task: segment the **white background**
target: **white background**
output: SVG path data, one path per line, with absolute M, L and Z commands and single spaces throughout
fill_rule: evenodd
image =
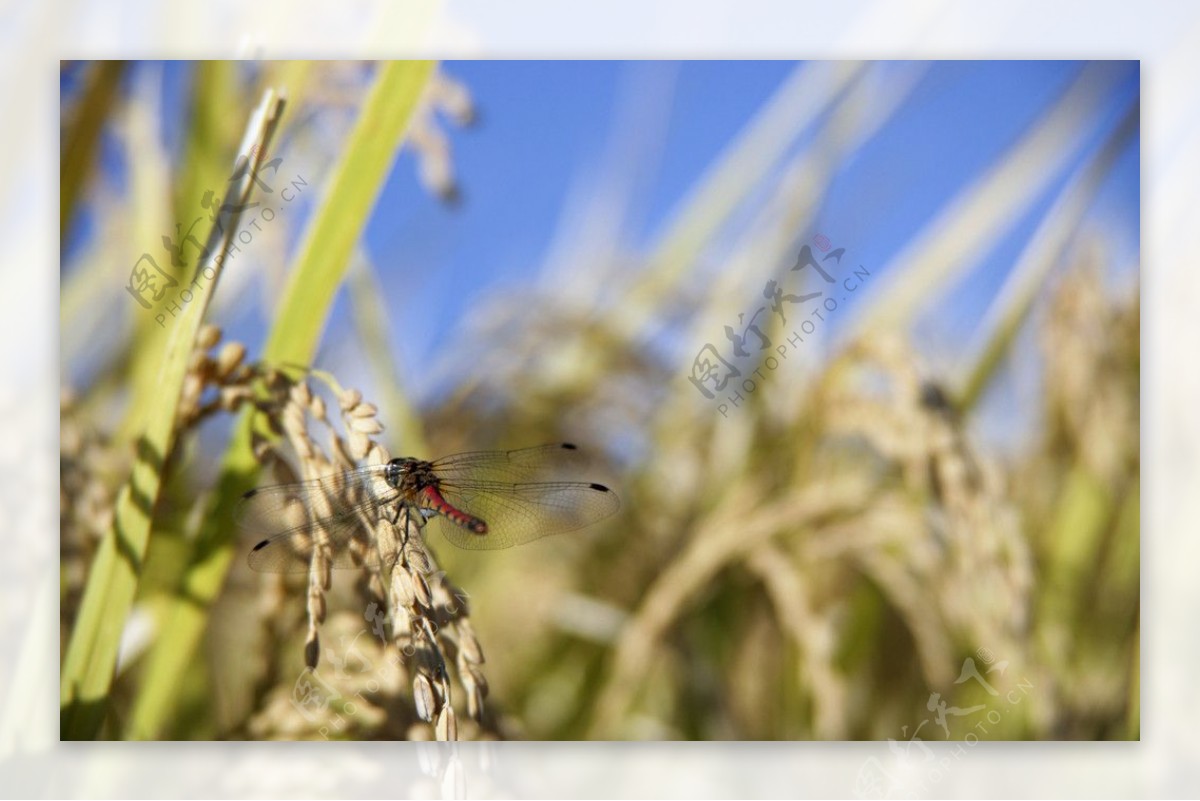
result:
M 1194 796 L 1200 792 L 1200 621 L 1200 461 L 1200 368 L 1195 350 L 1200 341 L 1200 147 L 1200 5 L 1183 2 L 893 2 L 889 0 L 601 2 L 408 2 L 353 0 L 325 10 L 313 2 L 193 3 L 179 9 L 152 0 L 27 4 L 5 0 L 0 12 L 3 106 L 1 129 L 0 346 L 5 360 L 0 385 L 0 532 L 0 794 L 95 797 L 252 796 L 714 796 L 855 796 L 858 773 L 870 756 L 887 762 L 887 744 L 790 743 L 674 744 L 462 744 L 454 748 L 404 743 L 59 744 L 57 611 L 58 261 L 58 58 L 341 57 L 1022 58 L 1110 58 L 1143 60 L 1143 536 L 1142 743 L 985 743 L 958 754 L 943 746 L 948 767 L 920 793 L 938 796 Z

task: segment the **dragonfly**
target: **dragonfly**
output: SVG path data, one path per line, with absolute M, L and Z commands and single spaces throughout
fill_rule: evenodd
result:
M 306 572 L 309 568 L 315 547 L 324 547 L 332 567 L 370 567 L 394 561 L 398 553 L 385 553 L 370 533 L 382 518 L 398 524 L 403 513 L 419 527 L 434 527 L 451 543 L 463 549 L 502 549 L 589 526 L 617 512 L 621 503 L 609 486 L 588 481 L 562 480 L 561 476 L 577 474 L 587 465 L 576 445 L 567 442 L 514 450 L 459 453 L 429 462 L 405 456 L 380 464 L 340 471 L 321 478 L 253 489 L 243 496 L 235 515 L 240 527 L 260 538 L 248 555 L 249 567 L 260 572 Z

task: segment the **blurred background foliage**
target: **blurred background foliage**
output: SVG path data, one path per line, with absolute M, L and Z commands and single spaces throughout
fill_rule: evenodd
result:
M 581 64 L 65 63 L 62 69 L 62 558 L 63 738 L 432 737 L 414 718 L 404 681 L 308 716 L 290 702 L 303 669 L 303 586 L 248 571 L 229 506 L 261 478 L 250 444 L 263 425 L 196 372 L 226 362 L 320 367 L 376 404 L 390 453 L 425 456 L 570 439 L 597 455 L 623 511 L 596 528 L 505 552 L 467 553 L 430 541 L 440 565 L 467 596 L 491 691 L 482 722 L 459 725 L 462 737 L 737 739 L 1138 739 L 1139 490 L 1138 101 L 1136 64 L 985 65 L 991 78 L 943 64 L 771 64 L 766 79 L 742 65 L 706 64 L 746 106 L 711 105 L 721 124 L 687 118 L 686 65 L 626 66 L 603 157 L 586 165 L 561 158 L 554 143 L 582 129 L 572 104 L 543 109 L 535 126 L 519 114 L 546 104 L 547 86 L 600 80 Z M 251 198 L 279 210 L 224 268 L 202 316 L 224 332 L 224 351 L 210 327 L 178 343 L 183 316 L 160 323 L 125 290 L 136 258 L 153 250 L 166 274 L 189 281 L 158 244 L 210 215 L 205 189 L 222 196 L 250 115 L 267 89 L 287 98 L 265 158 L 281 160 Z M 770 280 L 797 292 L 791 267 L 806 244 L 820 257 L 844 247 L 836 279 L 866 270 L 850 297 L 795 345 L 802 306 L 757 319 L 772 346 L 735 360 L 743 375 L 710 401 L 688 379 L 705 344 L 733 359 L 725 327 L 742 331 Z M 473 197 L 488 209 L 486 180 L 531 182 L 561 171 L 581 175 L 539 266 L 513 272 L 478 256 L 522 234 L 422 220 L 471 218 Z M 368 649 L 361 589 L 344 575 L 334 584 L 322 641 Z M 472 183 L 470 143 L 517 129 L 511 160 Z M 973 146 L 965 119 L 990 114 L 1011 128 L 991 152 Z M 671 151 L 724 130 L 699 170 L 682 171 Z M 162 453 L 146 456 L 148 419 L 165 404 L 175 422 Z M 325 664 L 323 676 L 348 699 L 371 678 Z M 968 105 L 938 102 L 956 79 L 977 97 Z M 122 523 L 122 504 L 148 534 L 141 553 Z M 137 469 L 153 472 L 155 493 L 139 502 Z M 934 163 L 915 154 L 931 135 L 945 144 Z M 651 203 L 653 175 L 682 189 Z

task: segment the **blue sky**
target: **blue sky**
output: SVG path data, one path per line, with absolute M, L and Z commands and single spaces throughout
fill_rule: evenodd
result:
M 446 62 L 444 71 L 467 86 L 482 117 L 479 125 L 465 129 L 445 124 L 464 200 L 450 209 L 417 184 L 412 153 L 401 152 L 367 227 L 365 245 L 381 275 L 397 348 L 419 395 L 428 390 L 415 366 L 429 364 L 453 338 L 471 311 L 498 291 L 527 285 L 541 270 L 572 197 L 597 189 L 643 126 L 662 135 L 653 159 L 638 174 L 622 242 L 627 251 L 643 252 L 710 164 L 795 68 L 795 62 Z M 849 249 L 858 263 L 883 266 L 939 208 L 1007 148 L 1062 94 L 1083 67 L 1079 62 L 958 62 L 934 62 L 902 107 L 875 136 L 840 166 L 815 226 Z M 1066 171 L 984 260 L 951 306 L 939 311 L 935 327 L 949 337 L 964 337 L 986 307 L 1065 178 Z M 1139 142 L 1120 158 L 1090 216 L 1113 238 L 1116 261 L 1135 265 L 1139 242 Z M 172 62 L 164 72 L 164 135 L 173 153 L 186 118 L 189 64 Z M 1100 142 L 1139 93 L 1139 64 L 1127 62 L 1122 79 L 1106 101 L 1105 118 L 1097 121 L 1090 146 Z M 122 159 L 110 139 L 102 154 L 106 168 L 120 187 Z M 253 341 L 265 320 L 232 320 L 234 332 Z M 89 232 L 86 214 L 68 238 L 65 255 Z M 342 329 L 348 304 L 341 298 L 331 325 Z M 64 96 L 71 90 L 74 74 L 63 77 Z
M 450 129 L 455 166 L 466 193 L 461 207 L 450 209 L 432 201 L 413 180 L 412 154 L 403 154 L 387 184 L 367 234 L 367 244 L 389 287 L 388 298 L 403 298 L 394 315 L 418 322 L 415 335 L 401 344 L 405 364 L 421 364 L 433 348 L 449 343 L 460 320 L 497 289 L 518 287 L 540 271 L 573 192 L 586 191 L 604 179 L 603 171 L 615 160 L 611 153 L 628 134 L 621 125 L 630 121 L 621 104 L 636 103 L 638 90 L 666 84 L 668 105 L 650 112 L 663 118 L 636 122 L 666 126 L 653 175 L 641 185 L 628 226 L 628 247 L 636 252 L 652 241 L 676 205 L 699 180 L 704 171 L 794 68 L 793 62 L 449 62 L 444 70 L 468 86 L 482 115 L 477 129 Z
M 667 85 L 666 130 L 659 161 L 641 187 L 627 231 L 629 249 L 643 251 L 706 168 L 796 66 L 790 62 L 498 62 L 452 62 L 445 70 L 469 86 L 484 118 L 478 129 L 450 130 L 455 163 L 467 197 L 460 208 L 448 209 L 431 200 L 413 181 L 411 158 L 403 155 L 388 182 L 367 234 L 367 243 L 384 276 L 395 319 L 414 323 L 400 345 L 406 365 L 420 364 L 450 340 L 463 316 L 497 289 L 526 283 L 541 267 L 573 190 L 597 184 L 630 116 L 621 106 L 641 88 Z M 933 65 L 895 116 L 838 171 L 817 223 L 865 264 L 882 267 L 937 210 L 1015 142 L 1069 86 L 1084 66 L 1076 62 L 941 62 Z M 940 324 L 949 336 L 959 336 L 977 320 L 1069 174 L 1069 167 L 979 266 Z M 1122 158 L 1094 211 L 1125 251 L 1117 258 L 1133 265 L 1138 246 L 1139 163 L 1136 143 Z M 1105 137 L 1139 91 L 1138 64 L 1130 62 L 1090 140 L 1072 166 Z

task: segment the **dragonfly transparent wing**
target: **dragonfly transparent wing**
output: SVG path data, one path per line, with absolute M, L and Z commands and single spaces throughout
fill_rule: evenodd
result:
M 308 568 L 314 548 L 320 541 L 327 544 L 333 567 L 353 567 L 379 564 L 380 557 L 369 528 L 379 519 L 381 506 L 390 512 L 401 493 L 388 485 L 384 477 L 385 465 L 375 465 L 337 473 L 312 480 L 259 488 L 246 493 L 234 514 L 241 529 L 255 536 L 256 541 L 248 557 L 251 568 L 263 572 L 305 572 Z
M 460 510 L 483 520 L 489 529 L 486 534 L 477 534 L 456 525 L 441 515 L 434 517 L 428 522 L 454 545 L 467 549 L 501 549 L 585 527 L 615 513 L 620 505 L 616 494 L 604 485 L 586 482 L 501 482 L 462 478 L 457 480 L 444 480 L 439 489 L 446 501 Z
M 445 481 L 494 482 L 512 484 L 537 481 L 561 481 L 582 477 L 581 473 L 589 466 L 589 461 L 575 445 L 567 442 L 506 451 L 485 451 L 461 453 L 432 462 L 435 473 Z

